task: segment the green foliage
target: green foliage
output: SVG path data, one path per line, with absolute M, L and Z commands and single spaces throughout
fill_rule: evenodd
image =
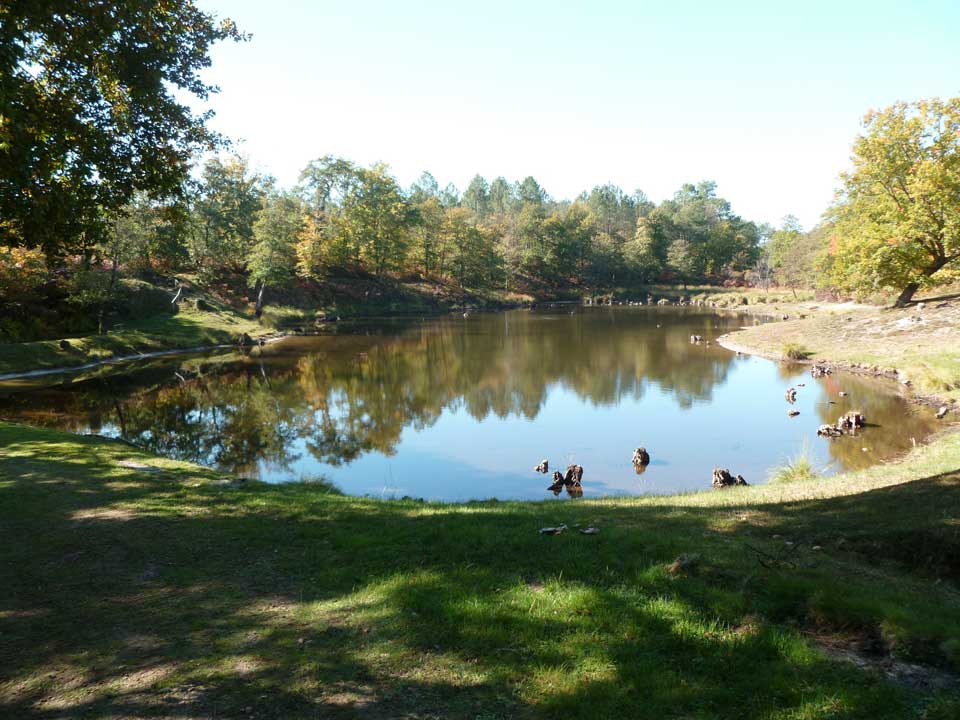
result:
M 157 197 L 179 194 L 193 157 L 221 140 L 206 127 L 206 114 L 194 114 L 177 93 L 205 99 L 215 89 L 203 81 L 199 72 L 209 64 L 210 45 L 221 40 L 243 38 L 229 19 L 219 22 L 188 0 L 174 3 L 149 0 L 105 4 L 97 0 L 77 0 L 70 2 L 7 2 L 0 6 L 0 196 L 0 245 L 41 247 L 50 258 L 90 247 L 105 231 L 105 214 L 123 207 L 138 189 Z
M 902 292 L 897 304 L 906 304 L 918 289 L 949 280 L 960 256 L 960 225 L 955 208 L 960 207 L 960 97 L 945 100 L 935 99 L 895 104 L 883 110 L 868 113 L 864 120 L 865 132 L 854 141 L 853 170 L 843 175 L 843 193 L 831 213 L 834 223 L 830 235 L 830 279 L 836 286 L 860 293 L 887 288 Z
M 293 280 L 295 276 L 297 263 L 296 247 L 304 230 L 304 211 L 298 198 L 291 194 L 278 194 L 267 198 L 254 224 L 254 245 L 249 257 L 248 265 L 250 285 L 283 285 Z
M 138 320 L 140 319 L 175 314 L 178 308 L 172 301 L 174 293 L 167 291 L 145 282 L 135 280 L 125 279 L 118 282 L 115 298 L 117 308 L 124 317 Z
M 117 289 L 114 274 L 107 270 L 99 269 L 78 270 L 71 275 L 67 286 L 68 296 L 68 302 L 86 309 L 101 308 L 115 298 Z
M 190 252 L 192 260 L 200 272 L 210 274 L 222 269 L 241 271 L 246 267 L 254 242 L 254 224 L 272 180 L 251 171 L 247 160 L 239 155 L 225 159 L 213 158 L 204 165 L 199 193 L 194 202 L 193 223 Z

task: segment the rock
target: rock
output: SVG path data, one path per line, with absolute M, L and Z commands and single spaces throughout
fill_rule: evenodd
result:
M 632 462 L 634 466 L 644 466 L 648 465 L 650 461 L 650 457 L 647 451 L 642 447 L 638 447 L 633 454 Z
M 547 459 L 543 459 L 541 463 L 534 468 L 535 472 L 545 474 L 549 472 L 549 463 Z
M 797 391 L 791 387 L 785 393 L 785 398 L 789 403 L 793 403 L 796 401 Z
M 949 407 L 946 405 L 942 405 L 938 410 L 936 414 L 936 419 L 943 419 L 949 411 Z
M 795 409 L 790 409 L 787 413 L 789 417 L 795 417 L 799 415 L 799 411 Z
M 714 488 L 721 488 L 739 485 L 747 486 L 748 484 L 742 476 L 743 475 L 732 476 L 728 469 L 715 468 L 713 471 L 712 484 Z

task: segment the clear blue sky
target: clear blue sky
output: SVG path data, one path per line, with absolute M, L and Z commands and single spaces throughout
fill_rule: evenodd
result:
M 513 180 L 532 174 L 555 198 L 571 198 L 595 185 L 613 181 L 628 191 L 641 188 L 656 202 L 668 197 L 684 182 L 712 179 L 742 217 L 776 223 L 790 212 L 812 227 L 833 196 L 864 112 L 901 99 L 960 95 L 960 2 L 954 0 L 791 2 L 760 1 L 660 2 L 597 0 L 591 2 L 491 1 L 479 3 L 424 1 L 199 0 L 202 8 L 233 19 L 254 38 L 246 44 L 217 46 L 206 78 L 223 89 L 209 104 L 217 113 L 213 126 L 237 140 L 256 166 L 291 186 L 307 161 L 331 152 L 365 164 L 383 160 L 405 186 L 425 170 L 463 189 L 474 173 Z

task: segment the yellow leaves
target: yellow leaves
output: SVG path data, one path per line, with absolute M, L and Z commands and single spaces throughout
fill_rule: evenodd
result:
M 41 250 L 16 247 L 0 247 L 0 296 L 11 298 L 36 288 L 45 281 L 47 274 L 46 258 Z

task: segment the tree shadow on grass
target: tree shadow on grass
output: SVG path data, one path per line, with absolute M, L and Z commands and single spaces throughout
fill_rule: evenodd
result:
M 152 460 L 118 443 L 75 437 L 58 445 L 0 430 L 0 527 L 8 541 L 0 551 L 0 715 L 15 717 L 172 717 L 348 718 L 421 717 L 904 717 L 919 696 L 827 658 L 810 647 L 800 632 L 803 623 L 830 610 L 837 622 L 898 623 L 914 634 L 945 635 L 960 629 L 960 610 L 949 587 L 917 596 L 918 572 L 953 580 L 960 480 L 944 476 L 832 500 L 703 509 L 614 503 L 432 505 L 339 497 L 306 486 L 222 485 L 215 474 Z M 889 547 L 921 539 L 923 548 L 946 547 L 933 563 L 884 551 L 869 568 L 884 575 L 882 586 L 862 565 L 871 543 Z M 774 554 L 786 535 L 808 547 L 823 542 L 829 551 L 802 551 L 795 566 L 764 567 L 746 546 Z M 540 537 L 537 527 L 558 522 L 601 525 L 601 535 Z M 702 556 L 689 570 L 671 574 L 666 567 L 681 552 Z M 832 550 L 842 538 L 849 549 Z

